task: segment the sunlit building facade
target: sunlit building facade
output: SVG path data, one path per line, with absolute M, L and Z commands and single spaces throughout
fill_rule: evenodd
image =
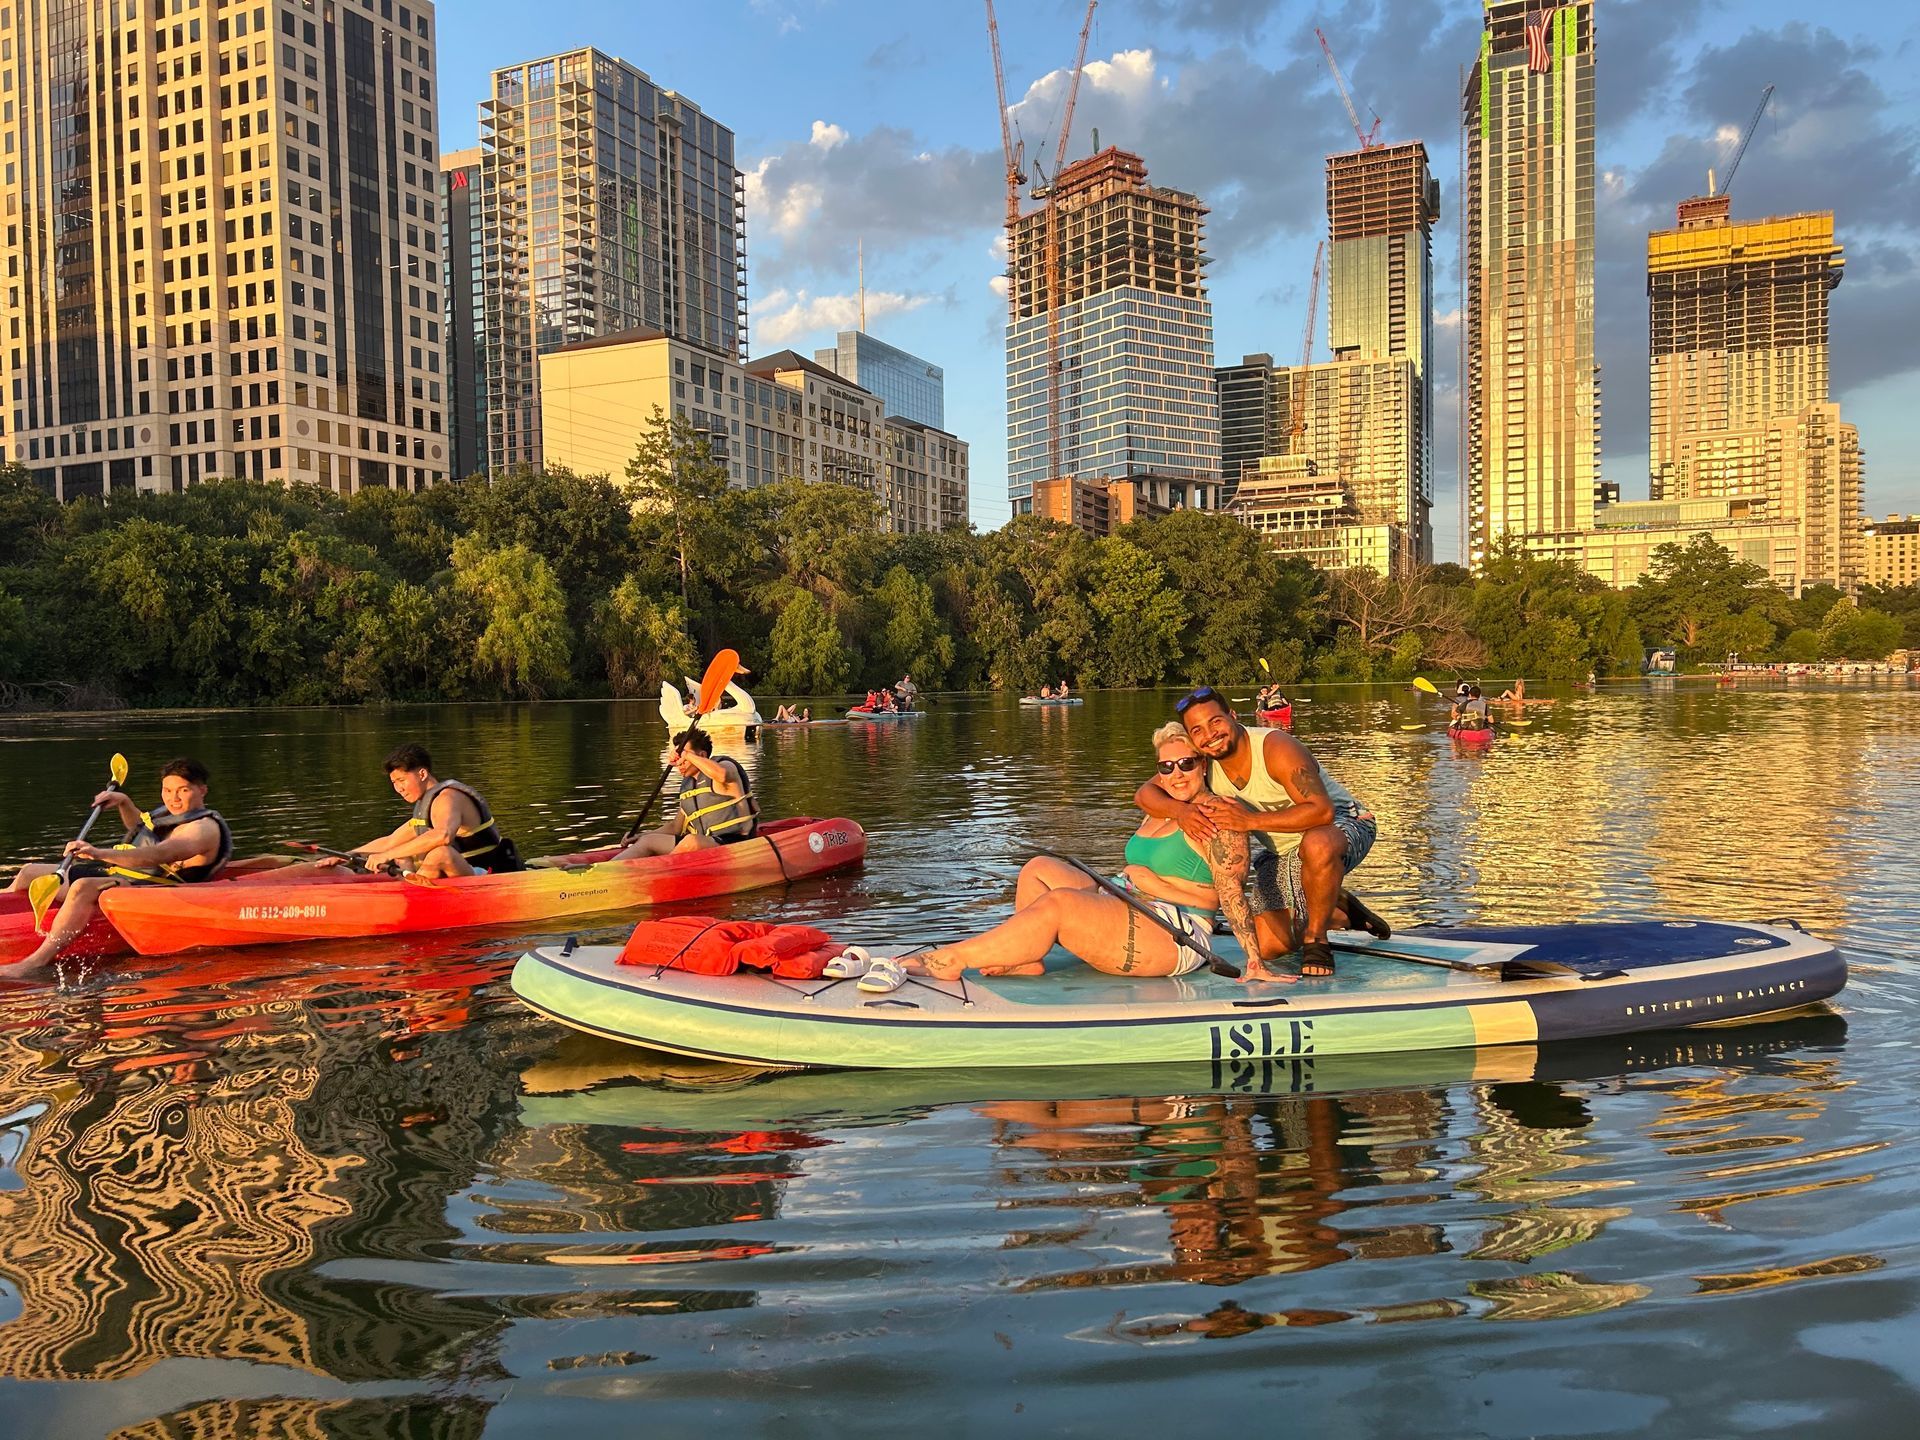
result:
M 1876 586 L 1904 586 L 1920 584 L 1920 515 L 1889 514 L 1883 521 L 1869 521 L 1864 529 L 1863 583 Z
M 480 197 L 481 153 L 477 147 L 443 154 L 440 177 L 442 253 L 445 263 L 444 312 L 446 420 L 451 476 L 459 478 L 484 470 L 485 416 L 480 334 L 484 323 L 482 231 Z
M 1059 250 L 1058 276 L 1050 275 L 1045 207 L 1020 218 L 1009 259 L 1014 311 L 1007 333 L 1008 479 L 1010 506 L 1015 514 L 1032 511 L 1035 484 L 1047 479 L 1113 480 L 1148 474 L 1181 478 L 1210 494 L 1219 480 L 1220 426 L 1213 371 L 1213 319 L 1205 283 L 1204 206 L 1192 194 L 1149 185 L 1141 158 L 1111 147 L 1063 168 L 1053 187 Z M 1054 475 L 1049 358 L 1057 345 L 1059 359 L 1059 476 Z
M 289 0 L 143 13 L 147 7 L 0 0 L 0 256 L 5 272 L 0 336 L 0 458 L 17 460 L 61 498 L 179 489 L 206 478 L 235 476 L 316 483 L 344 492 L 371 485 L 417 488 L 446 474 L 433 4 L 313 6 Z
M 882 399 L 888 417 L 901 417 L 939 431 L 945 427 L 943 368 L 858 330 L 838 332 L 835 346 L 816 350 L 814 361 Z
M 1462 97 L 1467 153 L 1465 212 L 1467 342 L 1464 548 L 1470 565 L 1482 564 L 1493 542 L 1510 535 L 1535 553 L 1564 553 L 1569 536 L 1592 528 L 1599 472 L 1600 397 L 1594 333 L 1595 132 L 1593 0 L 1544 7 L 1535 0 L 1484 0 L 1482 42 Z
M 496 70 L 481 112 L 483 267 L 482 365 L 489 468 L 542 463 L 538 356 L 562 346 L 637 329 L 652 330 L 738 360 L 746 356 L 745 181 L 735 162 L 735 134 L 686 98 L 663 88 L 626 62 L 586 48 Z

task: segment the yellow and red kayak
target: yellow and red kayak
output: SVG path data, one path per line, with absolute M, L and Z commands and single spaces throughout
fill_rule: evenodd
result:
M 796 880 L 859 864 L 865 856 L 866 833 L 851 820 L 799 818 L 766 823 L 755 838 L 723 846 L 631 861 L 613 861 L 614 848 L 548 858 L 520 873 L 428 880 L 330 872 L 334 882 L 211 884 L 168 888 L 116 887 L 101 896 L 102 911 L 125 942 L 142 955 L 167 955 L 198 947 L 226 947 L 343 938 L 371 938 L 467 927 L 536 924 L 573 917 L 719 896 Z

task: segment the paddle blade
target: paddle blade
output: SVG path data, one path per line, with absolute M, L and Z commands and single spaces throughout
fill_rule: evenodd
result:
M 1424 677 L 1415 677 L 1412 683 L 1416 689 L 1431 695 L 1439 695 L 1438 689 L 1432 683 Z
M 714 656 L 702 679 L 692 714 L 696 716 L 707 714 L 716 708 L 739 666 L 739 653 L 732 649 L 723 649 Z
M 129 772 L 128 763 L 124 755 L 116 752 L 110 759 L 110 774 L 115 787 L 123 786 Z
M 1263 673 L 1269 675 L 1271 674 L 1269 663 L 1265 657 L 1259 657 L 1258 662 Z
M 1427 727 L 1423 724 L 1408 723 L 1400 725 L 1401 731 L 1418 731 L 1425 730 Z
M 35 878 L 28 887 L 28 897 L 36 932 L 43 933 L 45 916 L 61 886 L 59 875 L 51 874 Z

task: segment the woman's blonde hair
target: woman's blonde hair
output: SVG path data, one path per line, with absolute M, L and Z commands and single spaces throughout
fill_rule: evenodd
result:
M 1157 757 L 1158 748 L 1175 739 L 1187 743 L 1187 735 L 1183 725 L 1177 719 L 1164 724 L 1153 732 L 1151 739 L 1152 748 Z

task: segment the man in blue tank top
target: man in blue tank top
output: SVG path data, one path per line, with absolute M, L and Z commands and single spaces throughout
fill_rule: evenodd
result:
M 1358 927 L 1386 939 L 1391 929 L 1344 887 L 1345 875 L 1364 860 L 1376 837 L 1375 816 L 1326 772 L 1298 740 L 1281 729 L 1250 730 L 1241 725 L 1228 700 L 1204 685 L 1175 705 L 1192 747 L 1209 761 L 1209 792 L 1183 803 L 1149 782 L 1135 798 L 1145 812 L 1174 819 L 1210 861 L 1223 912 L 1249 958 L 1247 979 L 1290 980 L 1296 977 L 1271 971 L 1265 963 L 1299 949 L 1301 977 L 1324 978 L 1335 973 L 1328 929 Z

